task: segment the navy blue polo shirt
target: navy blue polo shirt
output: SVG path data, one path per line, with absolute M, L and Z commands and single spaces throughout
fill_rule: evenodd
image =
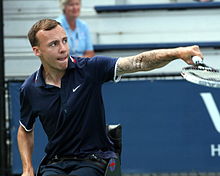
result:
M 43 127 L 48 137 L 48 143 L 44 151 L 51 157 L 58 155 L 63 156 L 70 155 L 83 156 L 90 153 L 98 153 L 102 154 L 109 153 L 109 151 L 114 151 L 113 147 L 106 134 L 106 128 L 104 107 L 101 90 L 102 84 L 107 81 L 114 80 L 115 78 L 115 70 L 117 58 L 97 56 L 92 58 L 76 58 L 70 57 L 68 63 L 68 67 L 61 81 L 61 88 L 45 84 L 45 82 L 42 74 L 43 66 L 26 80 L 21 87 L 20 92 L 20 102 L 21 106 L 20 123 L 27 131 L 31 131 L 33 127 L 36 118 L 39 117 Z

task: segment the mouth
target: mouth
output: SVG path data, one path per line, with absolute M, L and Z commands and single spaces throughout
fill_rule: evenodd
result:
M 62 58 L 58 58 L 57 60 L 62 62 L 67 60 L 68 58 L 68 56 Z

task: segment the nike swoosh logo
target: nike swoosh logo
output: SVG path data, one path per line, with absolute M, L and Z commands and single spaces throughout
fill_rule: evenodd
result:
M 73 92 L 77 92 L 75 91 L 82 85 L 79 85 L 75 88 L 73 88 Z

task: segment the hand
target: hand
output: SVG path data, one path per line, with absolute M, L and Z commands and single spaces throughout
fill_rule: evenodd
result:
M 24 173 L 20 176 L 34 176 L 34 174 L 32 173 Z
M 27 172 L 23 172 L 21 176 L 34 176 L 34 171 L 25 171 Z
M 194 65 L 193 64 L 195 63 L 192 61 L 192 57 L 194 56 L 198 56 L 203 59 L 203 56 L 200 50 L 199 46 L 195 45 L 194 46 L 184 47 L 177 48 L 179 49 L 180 58 L 186 62 L 188 64 Z

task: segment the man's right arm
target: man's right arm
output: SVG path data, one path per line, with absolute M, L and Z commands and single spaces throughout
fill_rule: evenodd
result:
M 32 155 L 34 143 L 34 130 L 33 130 L 29 132 L 25 131 L 25 130 L 21 125 L 18 130 L 17 138 L 18 144 L 18 146 L 22 162 L 23 169 L 23 173 L 22 176 L 34 176 L 34 171 L 32 163 Z
M 193 46 L 183 47 L 167 49 L 157 49 L 140 53 L 140 54 L 133 56 L 122 57 L 118 59 L 116 72 L 117 76 L 127 73 L 131 73 L 141 71 L 147 71 L 162 67 L 166 65 L 172 61 L 176 59 L 181 59 L 187 63 L 188 64 L 194 64 L 192 60 L 192 56 L 198 56 L 202 58 L 203 58 L 202 54 L 199 48 L 200 47 L 195 45 Z

